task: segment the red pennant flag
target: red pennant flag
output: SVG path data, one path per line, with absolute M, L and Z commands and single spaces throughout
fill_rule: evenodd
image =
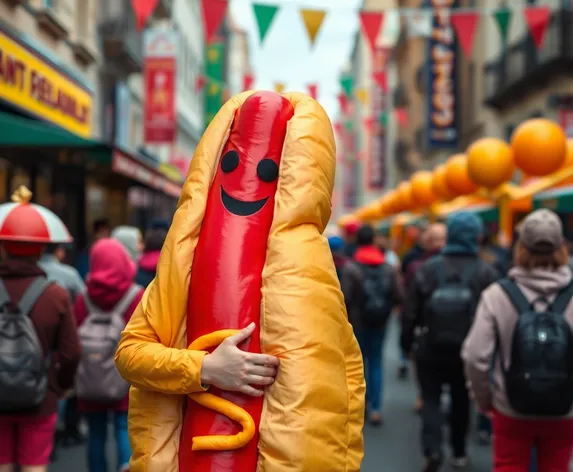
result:
M 471 59 L 473 50 L 474 41 L 479 19 L 479 13 L 472 11 L 466 12 L 452 12 L 450 16 L 451 22 L 463 52 L 467 59 Z
M 340 93 L 338 96 L 339 103 L 341 110 L 343 114 L 348 114 L 349 110 L 349 102 L 347 97 L 344 93 Z
M 384 19 L 384 13 L 380 12 L 373 12 L 361 11 L 359 15 L 362 31 L 372 51 L 376 50 L 376 42 L 382 26 Z
M 155 9 L 158 3 L 158 0 L 131 0 L 132 6 L 136 20 L 136 26 L 139 31 L 143 29 L 148 19 Z
M 375 122 L 373 118 L 372 117 L 368 117 L 364 119 L 364 126 L 367 132 L 370 134 L 373 132 L 374 128 L 374 124 Z
M 228 0 L 202 0 L 203 24 L 205 35 L 205 40 L 207 44 L 210 44 L 224 19 L 228 8 Z
M 333 124 L 333 127 L 336 134 L 339 138 L 342 138 L 343 134 L 343 127 L 342 123 L 338 122 L 337 122 Z
M 528 7 L 524 9 L 524 17 L 529 29 L 530 34 L 535 44 L 537 49 L 540 49 L 543 45 L 547 29 L 551 15 L 551 11 L 549 6 L 537 6 L 533 7 Z
M 387 74 L 386 71 L 378 71 L 373 74 L 373 78 L 377 85 L 378 85 L 382 92 L 386 93 L 388 90 Z
M 309 96 L 315 100 L 317 100 L 318 90 L 318 85 L 314 83 L 308 85 L 308 90 Z
M 249 73 L 248 73 L 244 75 L 243 80 L 243 91 L 246 91 L 251 89 L 254 83 L 254 78 L 253 74 Z
M 402 128 L 406 128 L 408 125 L 408 112 L 407 108 L 403 107 L 405 108 L 399 108 L 395 109 L 396 118 L 398 123 Z
M 195 82 L 195 93 L 198 93 L 203 90 L 204 87 L 206 83 L 206 79 L 205 76 L 201 75 L 198 75 Z

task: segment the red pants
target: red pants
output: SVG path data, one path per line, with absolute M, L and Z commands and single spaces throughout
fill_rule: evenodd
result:
M 568 472 L 573 449 L 573 420 L 527 420 L 508 417 L 495 411 L 493 421 L 494 451 L 494 472 L 529 472 L 531 450 L 535 446 L 537 450 L 538 472 Z

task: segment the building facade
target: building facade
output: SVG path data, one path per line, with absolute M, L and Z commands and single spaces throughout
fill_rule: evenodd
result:
M 251 69 L 249 49 L 248 36 L 247 32 L 235 24 L 231 17 L 229 19 L 229 29 L 227 61 L 228 65 L 227 70 L 227 86 L 229 90 L 229 95 L 232 96 L 242 92 L 244 83 L 243 80 L 246 75 L 251 73 Z

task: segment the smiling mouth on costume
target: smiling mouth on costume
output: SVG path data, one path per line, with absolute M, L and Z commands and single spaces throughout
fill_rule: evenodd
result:
M 221 187 L 221 192 L 222 202 L 225 208 L 230 212 L 238 216 L 248 216 L 252 215 L 261 210 L 266 203 L 270 197 L 255 201 L 244 201 L 238 200 L 234 198 L 224 191 L 223 187 Z

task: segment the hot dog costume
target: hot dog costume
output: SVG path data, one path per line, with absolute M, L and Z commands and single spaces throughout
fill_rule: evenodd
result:
M 118 369 L 131 384 L 129 422 L 133 454 L 130 472 L 359 472 L 363 453 L 364 383 L 362 358 L 348 320 L 328 244 L 322 233 L 330 217 L 330 200 L 334 182 L 335 152 L 331 123 L 321 106 L 306 95 L 247 92 L 230 99 L 211 122 L 196 150 L 159 262 L 157 275 L 125 330 L 116 357 Z M 241 349 L 278 356 L 281 362 L 276 380 L 260 398 L 202 387 L 200 374 L 203 357 L 225 339 L 253 321 L 258 325 L 254 335 Z

